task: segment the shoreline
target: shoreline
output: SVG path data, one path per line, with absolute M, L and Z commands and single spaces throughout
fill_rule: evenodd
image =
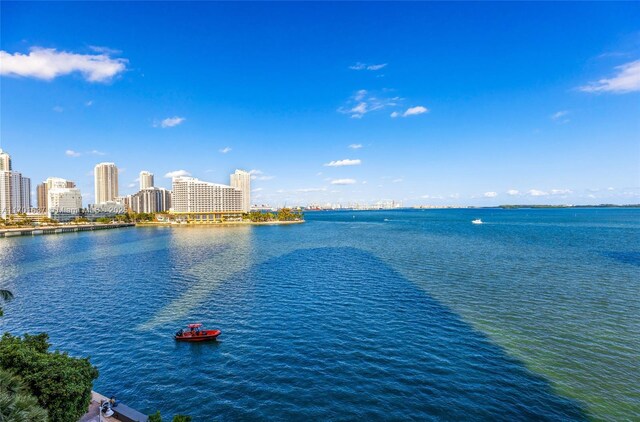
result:
M 19 236 L 31 236 L 80 232 L 85 231 L 90 231 L 130 227 L 134 227 L 135 223 L 117 223 L 115 224 L 84 224 L 51 226 L 33 227 L 14 228 L 0 229 L 0 238 L 5 238 Z
M 135 227 L 220 227 L 243 226 L 263 226 L 282 225 L 301 224 L 307 222 L 304 220 L 298 220 L 294 221 L 280 221 L 258 222 L 243 221 L 227 222 L 196 223 L 181 223 L 159 222 L 141 222 L 135 223 Z

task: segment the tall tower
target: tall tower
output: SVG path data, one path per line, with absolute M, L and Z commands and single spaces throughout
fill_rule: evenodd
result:
M 139 175 L 140 190 L 142 190 L 153 187 L 154 185 L 154 174 L 147 171 L 141 171 Z
M 250 196 L 251 194 L 251 177 L 250 173 L 242 170 L 237 169 L 234 173 L 230 175 L 230 185 L 233 187 L 242 191 L 242 210 L 245 212 L 250 212 L 251 202 Z
M 10 171 L 12 170 L 11 163 L 11 159 L 9 154 L 5 152 L 0 148 L 0 171 Z
M 118 197 L 118 169 L 114 163 L 100 163 L 95 166 L 94 171 L 95 195 L 95 204 L 101 204 L 113 201 Z

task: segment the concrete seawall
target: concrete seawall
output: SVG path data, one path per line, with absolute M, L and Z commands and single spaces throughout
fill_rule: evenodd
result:
M 132 223 L 121 223 L 119 224 L 95 224 L 73 225 L 50 226 L 30 228 L 22 228 L 0 229 L 0 238 L 4 237 L 23 236 L 31 236 L 51 234 L 56 234 L 76 232 L 112 229 L 127 227 L 133 227 L 136 225 Z

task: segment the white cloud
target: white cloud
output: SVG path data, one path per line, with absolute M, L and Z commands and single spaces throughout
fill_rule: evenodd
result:
M 549 195 L 548 192 L 543 191 L 535 189 L 532 189 L 527 192 L 528 194 L 528 195 L 536 197 L 543 196 L 547 196 Z
M 617 93 L 619 94 L 640 91 L 640 60 L 636 60 L 616 67 L 614 68 L 618 71 L 616 75 L 610 78 L 604 78 L 579 88 L 581 91 L 594 93 L 603 92 Z
M 191 175 L 188 171 L 184 170 L 176 170 L 167 173 L 163 176 L 166 178 L 173 178 L 185 176 L 191 176 Z
M 376 94 L 363 89 L 353 94 L 346 102 L 344 106 L 340 107 L 337 111 L 343 114 L 348 114 L 352 118 L 360 119 L 367 113 L 383 109 L 386 107 L 398 106 L 398 102 L 402 100 L 400 97 L 387 98 L 381 97 Z
M 131 183 L 127 185 L 129 187 L 127 188 L 132 188 L 136 186 L 136 183 Z
M 220 153 L 225 154 L 231 151 L 232 149 L 233 148 L 226 146 L 228 147 L 223 148 L 219 150 Z
M 517 190 L 515 189 L 511 189 L 507 191 L 507 194 L 511 196 L 516 196 L 520 194 L 521 193 Z
M 361 144 L 351 144 L 347 147 L 351 149 L 352 149 L 356 150 L 354 149 L 359 149 L 363 147 L 363 145 Z
M 349 66 L 349 69 L 354 70 L 365 70 L 376 71 L 381 69 L 387 66 L 387 63 L 379 64 L 367 64 L 359 62 L 356 63 L 356 64 Z
M 392 179 L 392 183 L 399 183 L 403 182 L 403 179 L 402 178 L 398 178 L 393 180 Z
M 81 153 L 73 150 L 66 150 L 64 154 L 70 157 L 77 157 L 81 156 Z
M 52 48 L 31 47 L 29 54 L 16 53 L 12 54 L 5 51 L 0 51 L 0 75 L 19 76 L 50 80 L 62 75 L 78 72 L 89 82 L 107 82 L 126 69 L 127 60 L 120 58 L 112 58 L 107 54 L 79 54 L 57 50 Z
M 489 191 L 491 192 L 486 192 L 482 195 L 486 198 L 494 198 L 498 196 L 497 192 Z
M 182 123 L 187 119 L 183 117 L 173 116 L 175 117 L 172 117 L 166 118 L 159 122 L 155 122 L 153 126 L 155 127 L 159 127 L 164 128 L 174 127 Z
M 276 176 L 272 176 L 264 174 L 261 170 L 257 169 L 253 169 L 249 171 L 252 180 L 257 180 L 264 181 L 273 179 Z
M 255 188 L 257 189 L 253 189 L 252 192 L 256 193 L 259 192 L 260 192 L 264 189 L 262 188 Z
M 60 106 L 54 106 L 52 110 L 55 112 L 61 113 L 65 110 Z
M 401 115 L 404 117 L 412 116 L 413 115 L 417 115 L 425 113 L 428 113 L 429 111 L 426 107 L 420 106 L 417 106 L 409 108 Z
M 561 110 L 551 115 L 550 117 L 553 121 L 557 121 L 566 116 L 570 113 L 569 112 L 568 110 Z
M 333 185 L 348 185 L 355 184 L 356 182 L 356 180 L 352 179 L 335 179 L 331 181 L 332 186 Z
M 328 163 L 324 164 L 324 166 L 334 167 L 349 166 L 360 165 L 362 160 L 358 159 L 344 159 L 342 160 L 332 161 Z
M 106 153 L 101 151 L 96 150 L 92 150 L 87 153 L 94 155 L 102 156 L 106 155 Z
M 551 195 L 567 195 L 573 193 L 573 191 L 569 189 L 553 189 L 550 191 Z
M 318 192 L 322 192 L 327 190 L 327 188 L 323 188 L 307 188 L 297 189 L 296 192 L 303 193 Z

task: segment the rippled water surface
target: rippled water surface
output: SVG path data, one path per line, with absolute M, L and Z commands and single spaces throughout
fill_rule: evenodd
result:
M 135 228 L 61 235 L 0 239 L 0 286 L 13 290 L 17 298 L 6 305 L 0 328 L 15 333 L 47 331 L 55 347 L 79 356 L 89 355 L 101 372 L 94 388 L 148 413 L 160 410 L 166 415 L 186 413 L 198 420 L 410 419 L 563 420 L 606 419 L 640 419 L 640 209 L 564 210 L 433 210 L 308 213 L 305 225 L 263 227 Z M 206 344 L 176 344 L 171 335 L 189 321 L 201 321 L 223 330 L 219 342 Z M 482 218 L 487 224 L 471 225 L 473 218 Z

